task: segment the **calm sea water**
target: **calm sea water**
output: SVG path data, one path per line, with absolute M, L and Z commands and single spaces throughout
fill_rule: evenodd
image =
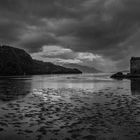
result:
M 15 98 L 21 95 L 23 95 L 23 96 L 31 92 L 36 89 L 40 89 L 55 88 L 55 89 L 62 88 L 73 88 L 88 89 L 93 91 L 97 91 L 107 89 L 105 88 L 110 88 L 110 90 L 121 89 L 123 89 L 119 92 L 126 92 L 127 90 L 127 94 L 138 94 L 139 90 L 140 90 L 137 85 L 139 85 L 140 82 L 138 81 L 120 80 L 115 80 L 110 78 L 110 75 L 112 74 L 106 73 L 101 73 L 97 74 L 90 74 L 70 75 L 44 75 L 26 76 L 6 77 L 0 77 L 0 99 L 2 100 L 6 100 L 10 99 L 10 95 L 13 95 L 13 99 L 15 94 Z M 132 87 L 133 85 L 133 89 Z
M 8 96 L 9 95 L 15 93 L 15 95 L 18 94 L 25 94 L 30 92 L 35 89 L 39 89 L 56 88 L 54 89 L 63 88 L 73 88 L 90 89 L 95 91 L 103 89 L 109 87 L 113 88 L 116 87 L 123 87 L 129 89 L 130 89 L 130 81 L 126 80 L 120 81 L 122 80 L 114 80 L 110 78 L 110 74 L 102 73 L 100 74 L 93 74 L 67 75 L 43 75 L 25 76 L 20 76 L 4 77 L 0 77 L 0 93 Z M 2 99 L 3 97 L 4 96 L 0 97 Z
M 86 89 L 94 91 L 106 90 L 104 89 L 110 88 L 110 92 L 112 90 L 118 90 L 119 93 L 128 94 L 133 94 L 131 95 L 139 94 L 140 88 L 139 89 L 139 84 L 140 82 L 137 80 L 129 81 L 131 80 L 115 80 L 110 78 L 110 75 L 112 74 L 106 73 L 101 73 L 97 74 L 90 74 L 70 75 L 42 75 L 28 76 L 4 77 L 0 77 L 0 100 L 4 101 L 18 98 L 20 96 L 24 96 L 36 89 L 40 89 L 55 88 L 55 89 L 62 88 L 71 88 Z

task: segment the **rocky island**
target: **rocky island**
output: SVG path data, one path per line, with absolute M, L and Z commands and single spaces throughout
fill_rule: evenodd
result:
M 45 62 L 37 60 L 32 59 L 32 57 L 25 51 L 21 49 L 12 47 L 11 46 L 3 45 L 4 46 L 0 46 L 0 76 L 4 76 L 21 75 L 28 75 L 45 74 L 79 74 L 83 73 L 81 71 L 77 69 L 67 68 L 57 65 L 53 65 L 55 64 L 49 62 Z

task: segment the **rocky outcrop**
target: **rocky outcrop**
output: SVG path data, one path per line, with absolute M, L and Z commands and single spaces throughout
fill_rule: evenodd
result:
M 0 46 L 0 74 L 1 76 L 10 75 L 22 75 L 27 74 L 25 75 L 40 74 L 78 74 L 83 73 L 77 69 L 73 69 L 67 68 L 61 66 L 55 65 L 49 62 L 44 62 L 36 60 L 33 60 L 31 56 L 26 52 L 24 50 L 4 45 L 6 46 Z
M 109 78 L 118 79 L 133 79 L 140 78 L 140 75 L 135 75 L 130 73 L 124 74 L 122 72 L 118 72 L 116 73 L 110 76 L 112 77 Z
M 121 72 L 118 72 L 116 73 L 112 75 L 111 74 L 111 78 L 116 79 L 122 79 L 127 78 L 127 75 L 125 75 Z

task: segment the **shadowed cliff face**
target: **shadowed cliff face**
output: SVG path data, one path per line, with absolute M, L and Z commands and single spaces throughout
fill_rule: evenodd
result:
M 7 46 L 1 46 L 0 49 L 0 75 L 22 75 L 26 72 L 27 73 L 29 73 L 29 71 L 32 67 L 33 61 L 31 57 L 23 50 Z
M 26 75 L 33 74 L 59 74 L 76 73 L 80 73 L 82 72 L 76 69 L 65 68 L 60 66 L 58 66 L 48 62 L 44 62 L 35 60 L 33 60 L 31 56 L 23 50 L 16 48 L 8 46 L 0 46 L 0 74 L 1 76 L 8 75 L 21 75 L 28 74 Z

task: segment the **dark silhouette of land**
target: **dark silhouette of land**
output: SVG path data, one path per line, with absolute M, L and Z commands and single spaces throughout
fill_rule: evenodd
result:
M 140 57 L 132 57 L 130 61 L 130 73 L 125 74 L 122 72 L 118 72 L 112 75 L 111 78 L 120 79 L 127 79 L 140 78 Z
M 4 46 L 0 46 L 0 76 L 4 76 L 19 75 L 28 75 L 45 74 L 80 74 L 82 73 L 80 70 L 72 68 L 67 68 L 57 65 L 52 64 L 54 63 L 40 61 L 32 59 L 32 57 L 25 51 L 21 49 L 12 47 L 10 46 L 2 45 Z
M 71 68 L 76 68 L 80 70 L 84 73 L 100 73 L 101 71 L 93 67 L 84 66 L 76 64 L 67 64 L 63 65 L 64 67 Z

